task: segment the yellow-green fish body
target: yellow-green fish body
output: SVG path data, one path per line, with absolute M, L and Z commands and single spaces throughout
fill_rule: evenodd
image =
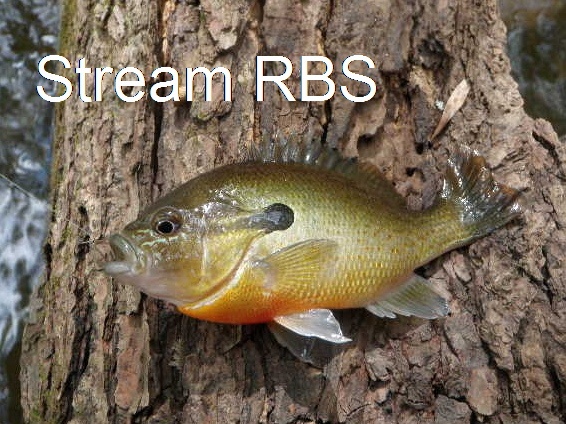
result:
M 181 312 L 199 319 L 232 324 L 276 322 L 300 334 L 337 342 L 347 341 L 329 309 L 365 307 L 378 316 L 412 315 L 433 319 L 449 312 L 446 301 L 429 288 L 425 280 L 413 274 L 414 269 L 447 251 L 484 235 L 508 221 L 520 211 L 517 192 L 494 182 L 481 157 L 467 149 L 455 154 L 449 164 L 442 193 L 432 207 L 424 211 L 410 211 L 391 185 L 375 169 L 339 157 L 337 153 L 312 146 L 277 145 L 271 152 L 258 154 L 251 160 L 218 168 L 195 178 L 156 202 L 120 234 L 110 238 L 117 259 L 104 268 L 120 281 L 136 285 L 149 294 L 175 303 Z
M 259 211 L 271 204 L 285 204 L 294 212 L 294 225 L 283 231 L 274 231 L 256 239 L 238 265 L 240 273 L 220 288 L 212 305 L 208 299 L 180 307 L 182 311 L 202 319 L 233 323 L 267 322 L 276 317 L 315 308 L 343 308 L 362 307 L 384 295 L 409 276 L 415 268 L 443 252 L 454 234 L 439 234 L 436 217 L 431 214 L 412 213 L 400 206 L 397 197 L 378 196 L 368 188 L 337 173 L 300 164 L 248 163 L 227 166 L 204 177 L 207 181 L 198 188 L 214 191 L 219 186 L 238 197 L 234 201 L 244 210 Z M 225 243 L 238 243 L 237 238 Z

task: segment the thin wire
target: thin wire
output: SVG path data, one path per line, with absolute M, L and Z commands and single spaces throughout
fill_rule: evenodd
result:
M 48 206 L 48 202 L 39 198 L 16 183 L 11 180 L 6 176 L 4 174 L 0 173 L 0 179 L 4 180 L 9 186 L 18 190 L 24 194 L 31 199 Z
M 52 209 L 48 201 L 40 199 L 35 195 L 22 187 L 18 184 L 13 181 L 6 176 L 0 172 L 0 179 L 5 181 L 9 187 L 13 188 L 19 191 L 32 200 L 37 202 L 45 206 L 50 213 Z M 104 237 L 97 239 L 90 239 L 91 234 L 87 229 L 69 221 L 68 224 L 78 230 L 79 236 L 83 238 L 87 238 L 87 240 L 78 241 L 76 246 L 84 245 L 88 245 L 90 246 L 94 244 L 99 240 L 103 239 Z

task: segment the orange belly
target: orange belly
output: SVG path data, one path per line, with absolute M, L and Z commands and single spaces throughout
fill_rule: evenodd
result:
M 263 323 L 271 321 L 277 316 L 286 315 L 303 311 L 317 307 L 312 301 L 284 298 L 280 293 L 267 292 L 258 286 L 252 287 L 248 284 L 238 284 L 237 286 L 220 294 L 213 295 L 206 301 L 178 307 L 179 311 L 194 318 L 215 322 L 231 324 L 244 324 Z

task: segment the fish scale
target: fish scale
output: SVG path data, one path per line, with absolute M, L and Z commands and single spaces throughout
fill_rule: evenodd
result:
M 419 243 L 420 236 L 416 231 L 434 232 L 426 228 L 438 218 L 429 214 L 425 215 L 393 207 L 366 190 L 351 190 L 351 181 L 341 175 L 300 164 L 251 163 L 242 165 L 229 165 L 216 175 L 214 184 L 238 187 L 238 202 L 244 209 L 255 210 L 276 202 L 287 204 L 294 210 L 296 218 L 293 227 L 283 232 L 274 232 L 257 241 L 249 253 L 249 257 L 262 257 L 302 241 L 324 237 L 337 243 L 336 263 L 328 265 L 329 271 L 325 277 L 315 281 L 293 281 L 289 288 L 284 281 L 280 282 L 283 288 L 272 288 L 275 294 L 270 318 L 303 310 L 306 297 L 312 308 L 343 308 L 360 307 L 377 298 L 400 280 L 404 280 L 413 269 L 444 251 L 447 244 L 437 244 L 440 238 L 430 238 L 431 243 Z M 207 319 L 242 322 L 255 322 L 255 317 L 246 316 L 244 304 L 236 304 L 227 309 L 224 318 L 217 313 L 211 314 L 209 305 L 204 309 L 187 307 L 183 310 Z M 231 290 L 249 290 L 248 295 L 241 300 L 260 302 L 263 297 L 262 283 L 252 274 L 250 283 L 243 281 Z M 324 287 L 325 296 L 314 296 L 318 286 Z M 227 291 L 226 298 L 233 302 L 238 297 Z M 372 229 L 377 237 L 368 237 L 367 229 Z M 285 301 L 277 299 L 280 290 L 285 296 Z M 359 251 L 363 251 L 361 260 L 354 260 Z M 357 271 L 353 263 L 361 264 L 364 268 Z M 216 308 L 223 303 L 220 299 Z
M 424 279 L 413 274 L 413 270 L 445 252 L 481 237 L 506 223 L 521 212 L 518 192 L 494 181 L 483 159 L 469 148 L 457 151 L 449 161 L 442 191 L 431 208 L 421 211 L 408 211 L 404 201 L 378 171 L 364 164 L 357 164 L 313 143 L 301 146 L 272 144 L 263 156 L 259 147 L 247 161 L 223 166 L 196 177 L 157 201 L 121 232 L 110 239 L 115 258 L 104 269 L 122 283 L 135 285 L 148 294 L 173 302 L 181 312 L 196 318 L 217 322 L 237 324 L 268 322 L 278 340 L 295 352 L 301 349 L 290 343 L 277 328 L 282 326 L 302 335 L 338 343 L 347 342 L 330 310 L 363 307 L 378 316 L 414 315 L 426 318 L 441 317 L 449 312 L 447 301 L 434 292 Z

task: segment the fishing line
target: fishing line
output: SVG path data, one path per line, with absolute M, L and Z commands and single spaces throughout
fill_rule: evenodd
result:
M 11 180 L 6 176 L 4 174 L 0 173 L 0 178 L 4 180 L 8 185 L 8 186 L 17 190 L 32 200 L 33 200 L 43 205 L 48 208 L 49 208 L 47 201 L 45 201 L 39 198 L 30 192 L 26 190 L 18 184 Z
M 17 191 L 18 191 L 24 195 L 30 200 L 37 203 L 45 208 L 50 214 L 54 211 L 48 201 L 41 199 L 12 180 L 2 173 L 0 173 L 0 179 L 6 183 L 8 187 Z M 77 246 L 87 245 L 92 246 L 99 242 L 104 240 L 103 235 L 99 238 L 91 240 L 91 232 L 84 227 L 77 224 L 71 221 L 68 221 L 67 224 L 74 228 L 78 231 L 79 238 L 81 238 L 84 240 L 78 242 Z

